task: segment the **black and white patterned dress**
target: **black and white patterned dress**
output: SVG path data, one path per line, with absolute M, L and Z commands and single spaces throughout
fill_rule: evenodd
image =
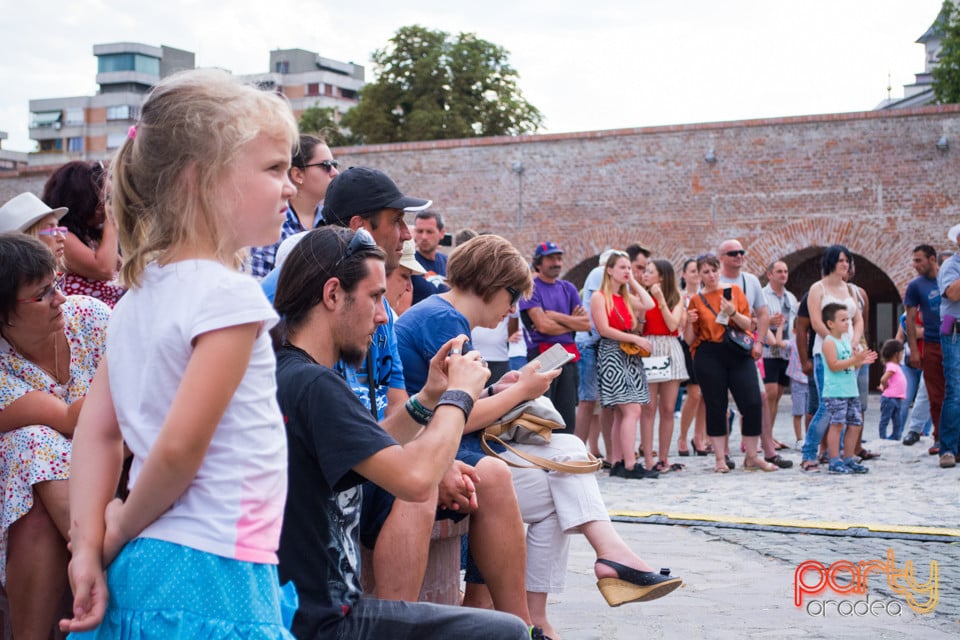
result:
M 605 408 L 632 403 L 648 404 L 649 400 L 649 391 L 642 361 L 639 355 L 629 355 L 621 349 L 619 341 L 601 338 L 598 347 L 598 382 L 601 404 Z

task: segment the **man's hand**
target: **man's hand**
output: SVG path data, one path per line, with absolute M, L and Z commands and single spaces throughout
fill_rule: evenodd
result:
M 476 400 L 490 376 L 489 369 L 477 350 L 466 354 L 460 353 L 467 338 L 462 335 L 446 344 L 437 355 L 447 352 L 446 365 L 447 388 L 465 390 Z
M 911 351 L 909 359 L 909 366 L 915 369 L 919 369 L 922 367 L 921 358 L 921 354 L 916 351 Z
M 464 345 L 467 340 L 466 336 L 461 334 L 445 343 L 431 359 L 427 379 L 421 391 L 417 394 L 420 402 L 427 409 L 432 410 L 442 394 L 449 387 L 448 372 L 448 357 L 453 349 L 461 353 Z
M 438 503 L 442 508 L 464 513 L 471 513 L 478 508 L 475 485 L 480 483 L 480 479 L 475 468 L 459 460 L 454 460 L 441 480 L 439 486 Z

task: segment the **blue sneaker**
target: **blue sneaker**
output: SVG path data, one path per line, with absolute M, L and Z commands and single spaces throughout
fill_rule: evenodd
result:
M 847 466 L 842 459 L 836 458 L 829 461 L 828 472 L 832 474 L 851 474 L 855 472 Z
M 847 459 L 843 462 L 846 467 L 853 473 L 858 474 L 864 474 L 869 472 L 868 468 L 856 462 L 855 458 L 852 457 Z

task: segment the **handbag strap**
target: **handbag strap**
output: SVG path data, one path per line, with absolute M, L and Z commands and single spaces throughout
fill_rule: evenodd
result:
M 705 297 L 702 293 L 698 293 L 698 295 L 702 301 L 705 306 L 716 316 L 714 317 L 718 317 L 718 313 L 714 310 Z
M 520 468 L 539 468 L 549 471 L 555 471 L 563 473 L 578 474 L 594 473 L 601 468 L 602 462 L 587 451 L 588 461 L 580 461 L 557 462 L 537 455 L 523 452 L 513 447 L 496 436 L 485 432 L 481 439 L 481 446 L 484 452 L 501 460 L 511 467 Z M 530 463 L 530 465 L 524 465 L 508 460 L 489 446 L 488 441 L 493 441 L 503 446 L 513 454 Z

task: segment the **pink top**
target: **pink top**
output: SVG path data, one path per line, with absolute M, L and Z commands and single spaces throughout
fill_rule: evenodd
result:
M 883 397 L 902 399 L 906 399 L 906 390 L 907 384 L 906 379 L 899 364 L 889 362 L 885 364 L 885 372 L 892 372 L 892 376 L 887 381 L 887 385 L 882 394 Z

